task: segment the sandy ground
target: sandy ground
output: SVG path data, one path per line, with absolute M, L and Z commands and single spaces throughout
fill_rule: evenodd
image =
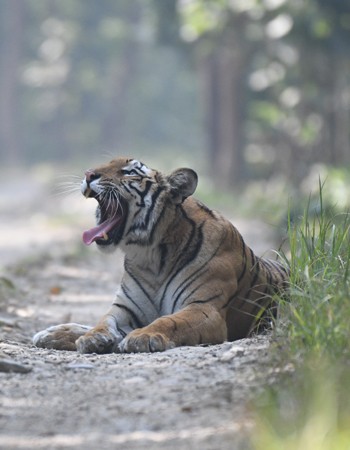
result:
M 103 355 L 88 355 L 35 348 L 31 343 L 33 333 L 50 325 L 70 321 L 92 324 L 108 309 L 122 273 L 122 254 L 104 256 L 93 248 L 84 248 L 80 241 L 81 230 L 93 223 L 93 203 L 79 196 L 59 197 L 49 194 L 51 187 L 34 177 L 30 182 L 9 181 L 0 194 L 0 449 L 7 449 L 188 449 L 249 449 L 249 436 L 255 431 L 251 402 L 264 386 L 274 380 L 278 371 L 272 363 L 269 338 L 264 336 L 208 347 L 184 347 L 157 354 Z M 272 244 L 269 228 L 263 224 L 235 220 L 247 240 L 260 255 Z

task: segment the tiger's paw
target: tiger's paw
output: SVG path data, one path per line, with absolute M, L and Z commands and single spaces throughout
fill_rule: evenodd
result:
M 103 354 L 108 353 L 119 352 L 118 341 L 119 343 L 120 339 L 118 340 L 116 335 L 109 331 L 105 330 L 96 331 L 93 329 L 87 333 L 79 338 L 75 343 L 77 348 L 78 352 L 83 353 L 94 353 Z
M 33 338 L 33 344 L 38 347 L 43 348 L 61 350 L 75 351 L 77 350 L 75 342 L 78 338 L 88 332 L 91 328 L 91 327 L 78 324 L 74 323 L 68 323 L 55 326 L 52 326 L 35 334 Z
M 145 352 L 158 352 L 167 350 L 175 347 L 175 343 L 171 341 L 168 337 L 161 333 L 153 332 L 146 332 L 142 329 L 138 329 L 131 332 L 123 339 L 119 345 L 120 352 L 130 353 Z

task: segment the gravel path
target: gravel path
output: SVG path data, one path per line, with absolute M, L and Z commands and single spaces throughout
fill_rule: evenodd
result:
M 77 353 L 38 349 L 31 344 L 31 336 L 37 331 L 49 325 L 70 321 L 92 324 L 108 309 L 122 273 L 122 254 L 104 256 L 92 248 L 83 248 L 78 233 L 92 222 L 91 207 L 78 197 L 53 202 L 52 197 L 46 197 L 40 183 L 33 183 L 31 192 L 18 186 L 17 204 L 9 206 L 3 191 L 0 195 L 0 241 L 2 272 L 0 283 L 0 449 L 7 449 L 164 449 L 249 449 L 249 436 L 255 428 L 250 403 L 264 385 L 274 379 L 276 371 L 271 362 L 269 338 L 264 336 L 214 346 L 190 348 L 184 347 L 157 354 L 103 355 L 81 355 Z M 259 243 L 266 227 L 254 224 L 245 234 L 252 244 L 259 234 Z

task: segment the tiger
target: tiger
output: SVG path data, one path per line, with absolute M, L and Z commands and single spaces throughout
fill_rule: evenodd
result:
M 81 192 L 85 197 L 97 200 L 96 219 L 97 225 L 83 233 L 83 242 L 87 245 L 95 244 L 103 252 L 113 252 L 118 246 L 124 252 L 124 273 L 111 308 L 94 327 L 71 323 L 52 326 L 35 334 L 33 341 L 35 346 L 43 348 L 77 351 L 81 353 L 120 353 L 159 352 L 181 346 L 212 345 L 248 337 L 276 316 L 276 291 L 285 292 L 290 271 L 281 262 L 256 256 L 231 222 L 193 197 L 198 181 L 197 173 L 191 168 L 179 168 L 166 175 L 133 158 L 118 157 L 96 168 L 87 170 L 81 184 Z

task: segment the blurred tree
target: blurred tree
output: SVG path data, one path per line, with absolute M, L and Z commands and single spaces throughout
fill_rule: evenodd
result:
M 247 18 L 245 14 L 239 13 L 235 14 L 229 2 L 221 1 L 196 1 L 179 2 L 179 9 L 183 24 L 181 30 L 182 37 L 187 41 L 196 45 L 196 49 L 199 60 L 200 76 L 202 80 L 203 97 L 205 108 L 205 117 L 211 176 L 215 179 L 217 186 L 228 187 L 239 184 L 246 176 L 244 159 L 246 106 L 246 80 L 247 64 L 252 48 L 250 40 L 246 37 Z
M 209 149 L 212 172 L 218 183 L 228 187 L 245 179 L 246 175 L 265 176 L 278 172 L 286 175 L 297 185 L 311 164 L 319 161 L 334 164 L 350 163 L 349 118 L 350 105 L 349 56 L 344 50 L 349 47 L 350 15 L 348 2 L 320 0 L 294 2 L 285 0 L 205 0 L 178 0 L 178 6 L 182 22 L 181 35 L 195 51 L 198 58 L 202 61 L 201 68 L 204 84 Z
M 155 40 L 155 25 L 156 17 L 152 0 L 118 1 L 72 0 L 29 0 L 25 2 L 5 0 L 0 3 L 1 66 L 5 68 L 0 75 L 1 111 L 1 146 L 4 160 L 10 161 L 21 156 L 30 161 L 73 158 L 78 159 L 99 152 L 147 153 L 155 151 L 187 155 L 199 148 L 200 130 L 196 84 L 186 57 L 173 48 L 165 48 Z
M 214 0 L 102 0 L 98 2 L 94 0 L 3 0 L 0 4 L 0 153 L 5 162 L 17 164 L 20 159 L 31 160 L 79 158 L 95 154 L 98 150 L 164 154 L 187 161 L 191 158 L 203 167 L 208 162 L 212 178 L 220 186 L 229 187 L 244 182 L 247 178 L 268 177 L 277 173 L 285 175 L 297 186 L 313 163 L 350 164 L 350 67 L 348 50 L 350 43 L 350 5 L 342 0 Z M 203 141 L 207 142 L 207 158 L 200 158 Z
M 345 50 L 350 42 L 349 6 L 344 3 L 342 10 L 337 7 L 337 3 L 327 3 L 327 8 L 323 7 L 324 0 L 315 0 L 306 2 L 286 2 L 279 8 L 279 14 L 290 18 L 292 25 L 289 32 L 281 38 L 269 40 L 269 55 L 274 64 L 279 64 L 283 76 L 273 84 L 259 86 L 258 78 L 251 78 L 253 91 L 251 107 L 251 128 L 254 132 L 253 137 L 253 151 L 260 144 L 270 157 L 273 169 L 287 175 L 297 185 L 309 170 L 310 165 L 319 162 L 336 165 L 350 164 L 350 136 L 348 127 L 350 116 L 350 99 L 349 56 Z
M 19 163 L 21 156 L 21 148 L 16 120 L 17 120 L 19 101 L 19 87 L 18 83 L 19 71 L 19 66 L 23 47 L 22 34 L 24 3 L 20 0 L 3 0 L 0 4 L 0 100 L 0 155 L 5 163 L 14 165 Z

